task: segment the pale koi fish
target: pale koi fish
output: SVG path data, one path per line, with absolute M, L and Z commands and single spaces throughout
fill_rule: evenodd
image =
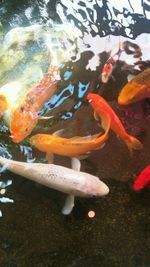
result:
M 65 215 L 69 214 L 72 210 L 74 205 L 74 196 L 81 197 L 88 197 L 86 198 L 95 197 L 100 197 L 108 194 L 109 190 L 108 186 L 97 177 L 87 173 L 78 171 L 77 169 L 80 169 L 80 162 L 76 159 L 74 159 L 74 170 L 61 166 L 52 164 L 34 163 L 29 163 L 16 161 L 4 158 L 0 156 L 0 164 L 7 167 L 8 170 L 16 174 L 24 177 L 48 187 L 65 193 L 69 195 L 67 199 L 64 207 L 62 211 Z

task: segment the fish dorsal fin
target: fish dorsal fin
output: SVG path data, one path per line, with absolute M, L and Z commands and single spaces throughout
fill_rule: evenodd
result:
M 106 131 L 104 132 L 108 133 L 110 128 L 111 120 L 110 116 L 107 114 L 106 113 L 103 117 L 103 119 L 101 121 L 101 127 Z
M 60 137 L 58 136 L 62 136 L 61 135 L 64 131 L 64 129 L 60 129 L 56 131 L 51 135 L 57 136 Z
M 37 118 L 40 120 L 48 120 L 52 118 L 54 118 L 54 116 L 45 116 L 37 115 Z
M 68 141 L 75 142 L 82 142 L 80 143 L 84 142 L 88 142 L 97 138 L 102 134 L 100 133 L 97 134 L 85 136 L 76 136 L 68 139 Z
M 64 207 L 62 209 L 62 214 L 65 215 L 69 215 L 71 212 L 74 206 L 74 201 L 75 199 L 73 195 L 68 195 L 65 201 Z
M 132 79 L 136 76 L 132 74 L 128 74 L 127 78 L 128 82 L 132 80 Z
M 83 137 L 79 136 L 75 136 L 67 139 L 71 141 L 81 140 Z
M 89 151 L 87 152 L 86 153 L 86 154 L 79 155 L 78 158 L 79 160 L 83 160 L 88 158 L 90 153 L 92 152 Z
M 71 159 L 71 165 L 72 169 L 76 171 L 80 171 L 81 167 L 81 163 L 79 159 L 74 157 Z
M 106 143 L 103 143 L 103 144 L 95 148 L 94 150 L 99 150 L 104 148 L 102 147 L 104 147 Z

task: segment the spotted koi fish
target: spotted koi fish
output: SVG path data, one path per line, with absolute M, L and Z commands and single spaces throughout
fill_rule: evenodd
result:
M 38 116 L 39 111 L 43 108 L 44 103 L 48 101 L 52 96 L 57 89 L 57 81 L 56 77 L 57 71 L 56 66 L 51 66 L 48 72 L 38 84 L 33 86 L 28 92 L 23 99 L 21 103 L 17 107 L 14 111 L 11 118 L 10 125 L 11 139 L 12 137 L 13 142 L 18 143 L 20 142 L 30 134 L 38 122 L 38 120 L 43 118 L 39 114 Z

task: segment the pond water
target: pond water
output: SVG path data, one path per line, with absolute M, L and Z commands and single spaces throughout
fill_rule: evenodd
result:
M 110 131 L 108 140 L 103 148 L 92 152 L 89 156 L 81 161 L 81 170 L 96 176 L 106 183 L 110 190 L 109 194 L 100 198 L 76 198 L 74 209 L 70 215 L 64 216 L 61 212 L 66 197 L 64 193 L 48 188 L 9 172 L 5 167 L 1 167 L 0 189 L 0 267 L 96 267 L 100 266 L 137 267 L 150 267 L 150 237 L 149 232 L 150 219 L 149 206 L 150 200 L 149 187 L 136 193 L 133 189 L 133 180 L 150 162 L 150 102 L 149 98 L 124 106 L 119 105 L 117 99 L 121 90 L 128 80 L 150 67 L 149 51 L 150 37 L 150 4 L 148 0 L 140 1 L 133 0 L 115 1 L 99 1 L 93 0 L 79 1 L 63 0 L 9 1 L 5 0 L 0 2 L 0 92 L 6 92 L 9 99 L 9 109 L 1 116 L 0 131 L 0 156 L 29 163 L 36 162 L 47 163 L 45 153 L 39 151 L 31 146 L 29 140 L 30 135 L 19 143 L 14 143 L 10 135 L 10 120 L 15 107 L 19 104 L 30 89 L 41 81 L 52 65 L 57 66 L 57 87 L 53 94 L 43 105 L 40 111 L 40 116 L 54 116 L 50 119 L 39 121 L 32 131 L 32 135 L 39 133 L 53 133 L 57 130 L 63 129 L 63 137 L 85 136 L 99 132 L 100 128 L 93 116 L 93 110 L 85 98 L 89 92 L 101 95 L 109 104 L 119 117 L 127 132 L 134 136 L 143 143 L 143 150 L 134 150 L 132 156 L 125 143 L 118 138 L 114 132 Z M 102 77 L 102 73 L 105 65 L 112 56 L 115 63 L 106 83 Z M 71 168 L 71 162 L 69 157 L 56 155 L 53 163 Z M 95 215 L 92 219 L 88 215 L 90 211 L 94 211 Z

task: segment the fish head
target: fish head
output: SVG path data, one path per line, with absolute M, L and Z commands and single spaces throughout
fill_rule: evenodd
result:
M 29 141 L 31 145 L 32 146 L 33 146 L 40 150 L 46 145 L 43 144 L 45 144 L 47 140 L 47 136 L 51 136 L 50 135 L 42 134 L 35 134 L 37 135 L 33 135 L 29 140 Z
M 32 131 L 36 124 L 37 124 L 38 118 L 33 116 L 34 115 L 30 112 L 28 112 L 24 111 L 22 107 L 18 107 L 13 113 L 11 118 L 10 125 L 11 139 L 12 137 L 13 142 L 18 143 L 25 139 Z
M 138 101 L 144 98 L 144 91 L 145 85 L 136 83 L 134 82 L 132 82 L 124 86 L 118 98 L 118 103 L 121 105 L 127 105 Z
M 104 100 L 100 95 L 93 93 L 89 93 L 87 96 L 87 100 L 88 100 L 91 106 L 92 106 L 95 111 L 99 111 L 99 110 L 104 108 Z
M 94 112 L 96 115 L 97 113 L 99 117 L 100 116 L 101 121 L 101 125 L 103 129 L 108 132 L 108 131 L 110 127 L 111 119 L 108 112 L 108 107 L 106 106 L 108 106 L 106 102 L 100 95 L 92 93 L 90 93 L 87 95 L 87 99 L 94 110 Z M 93 116 L 95 117 L 95 115 Z
M 98 94 L 90 93 L 88 94 L 87 95 L 87 99 L 92 106 L 96 106 L 100 98 L 100 96 Z
M 84 179 L 84 185 L 83 183 L 80 189 L 78 188 L 77 192 L 74 194 L 78 196 L 91 198 L 96 197 L 100 197 L 108 194 L 109 193 L 109 189 L 108 186 L 97 177 L 87 173 L 80 172 L 81 177 L 82 176 L 80 180 L 82 180 L 83 177 Z

